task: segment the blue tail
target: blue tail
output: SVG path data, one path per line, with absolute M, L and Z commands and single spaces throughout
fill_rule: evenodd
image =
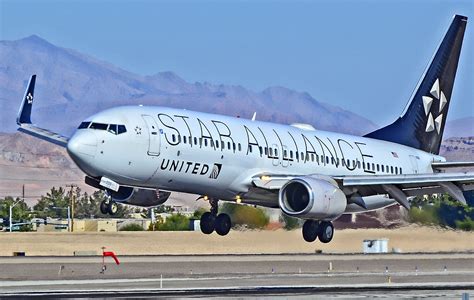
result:
M 391 124 L 366 135 L 366 137 L 398 143 L 425 151 L 431 153 L 438 154 L 439 151 L 448 111 L 463 40 L 465 30 L 467 22 L 467 17 L 456 14 L 445 36 L 437 50 L 428 68 L 423 75 L 405 110 L 399 118 Z

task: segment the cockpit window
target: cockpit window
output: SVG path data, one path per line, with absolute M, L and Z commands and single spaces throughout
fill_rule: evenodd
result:
M 79 125 L 78 129 L 83 129 L 88 128 L 91 122 L 83 122 Z
M 102 123 L 88 122 L 82 122 L 78 128 L 79 129 L 86 129 L 86 128 L 98 130 L 105 130 L 113 134 L 117 135 L 126 132 L 126 129 L 125 125 L 109 124 Z
M 93 129 L 102 130 L 106 130 L 108 126 L 108 124 L 100 123 L 92 123 L 89 128 Z
M 117 125 L 115 124 L 110 124 L 108 128 L 108 131 L 114 134 L 117 134 Z
M 116 126 L 118 127 L 118 132 L 117 134 L 125 133 L 126 132 L 126 128 L 125 125 L 120 125 Z

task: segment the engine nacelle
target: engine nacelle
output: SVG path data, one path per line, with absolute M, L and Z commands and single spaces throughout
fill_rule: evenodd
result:
M 347 200 L 345 195 L 341 189 L 329 178 L 325 179 L 306 176 L 295 178 L 289 181 L 280 189 L 279 196 L 279 206 L 286 215 L 307 219 L 326 220 L 332 220 L 344 213 L 347 205 Z
M 121 203 L 144 207 L 150 207 L 160 205 L 164 203 L 170 196 L 171 192 L 162 191 L 136 188 L 120 186 L 119 190 L 117 192 L 109 190 L 107 190 L 108 195 L 110 195 L 114 201 Z

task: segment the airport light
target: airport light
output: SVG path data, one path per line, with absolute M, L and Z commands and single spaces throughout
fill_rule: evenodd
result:
M 13 207 L 15 207 L 21 200 L 22 199 L 18 199 L 17 201 L 12 204 L 14 205 L 9 205 L 9 232 L 12 232 L 12 224 L 13 226 L 12 221 L 13 223 L 12 217 Z
M 50 208 L 54 209 L 58 209 L 67 210 L 67 216 L 68 232 L 71 232 L 71 208 L 70 206 L 64 207 L 59 207 L 53 206 Z

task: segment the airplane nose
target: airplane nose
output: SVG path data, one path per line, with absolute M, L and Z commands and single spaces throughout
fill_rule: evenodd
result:
M 68 142 L 67 149 L 69 153 L 72 157 L 81 161 L 91 159 L 95 157 L 97 146 L 97 139 L 94 132 L 87 130 L 81 130 L 75 133 Z

